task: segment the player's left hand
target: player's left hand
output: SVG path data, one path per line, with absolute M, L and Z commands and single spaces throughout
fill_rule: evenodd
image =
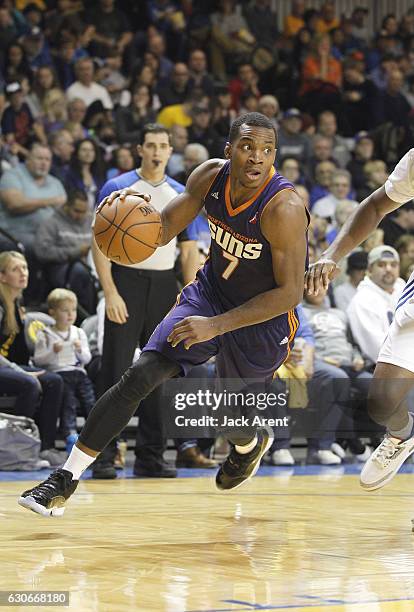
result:
M 219 333 L 213 318 L 198 316 L 190 316 L 175 324 L 170 334 L 167 339 L 170 344 L 174 347 L 183 341 L 186 349 L 190 349 L 192 345 L 212 339 Z

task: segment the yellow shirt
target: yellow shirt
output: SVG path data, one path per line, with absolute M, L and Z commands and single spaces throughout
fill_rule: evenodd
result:
M 15 8 L 20 11 L 23 11 L 26 7 L 27 5 L 31 4 L 35 4 L 40 10 L 44 11 L 47 7 L 44 1 L 45 0 L 15 0 Z
M 299 30 L 305 26 L 305 21 L 301 18 L 299 18 L 292 15 L 288 15 L 285 19 L 284 28 L 284 35 L 287 37 L 292 37 L 296 35 Z
M 170 105 L 163 108 L 159 113 L 157 117 L 157 123 L 163 124 L 166 128 L 170 129 L 173 125 L 177 125 L 185 127 L 189 127 L 192 123 L 192 119 L 184 111 L 184 106 L 181 104 L 174 105 Z
M 339 27 L 340 23 L 339 19 L 335 18 L 332 21 L 328 22 L 322 19 L 318 19 L 315 25 L 316 31 L 319 33 L 325 33 L 329 32 L 334 29 Z

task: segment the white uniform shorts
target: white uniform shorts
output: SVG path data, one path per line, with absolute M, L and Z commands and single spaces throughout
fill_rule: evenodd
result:
M 378 362 L 389 363 L 414 372 L 414 274 L 412 274 L 407 283 L 397 305 L 393 321 L 391 325 L 387 336 L 380 350 L 378 358 Z

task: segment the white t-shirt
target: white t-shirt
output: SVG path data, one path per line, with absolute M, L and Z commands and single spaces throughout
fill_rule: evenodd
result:
M 94 82 L 88 87 L 87 87 L 78 81 L 76 81 L 67 89 L 66 94 L 69 101 L 79 98 L 83 100 L 87 106 L 88 106 L 97 100 L 101 101 L 105 110 L 113 110 L 113 103 L 107 90 L 102 86 Z
M 385 183 L 385 191 L 388 197 L 395 202 L 403 204 L 414 198 L 414 148 L 412 148 L 402 157 Z

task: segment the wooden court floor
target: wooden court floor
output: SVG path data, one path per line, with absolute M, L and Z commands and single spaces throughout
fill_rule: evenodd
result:
M 21 509 L 16 503 L 16 496 L 29 482 L 0 482 L 0 590 L 70 590 L 70 611 L 201 612 L 272 610 L 342 612 L 414 612 L 414 535 L 411 531 L 411 519 L 414 515 L 414 475 L 399 475 L 385 490 L 369 494 L 360 490 L 357 475 L 344 475 L 334 469 L 314 476 L 297 476 L 276 469 L 254 479 L 233 493 L 222 494 L 215 491 L 212 476 L 159 481 L 128 479 L 107 482 L 86 480 L 81 483 L 63 518 L 46 519 Z

